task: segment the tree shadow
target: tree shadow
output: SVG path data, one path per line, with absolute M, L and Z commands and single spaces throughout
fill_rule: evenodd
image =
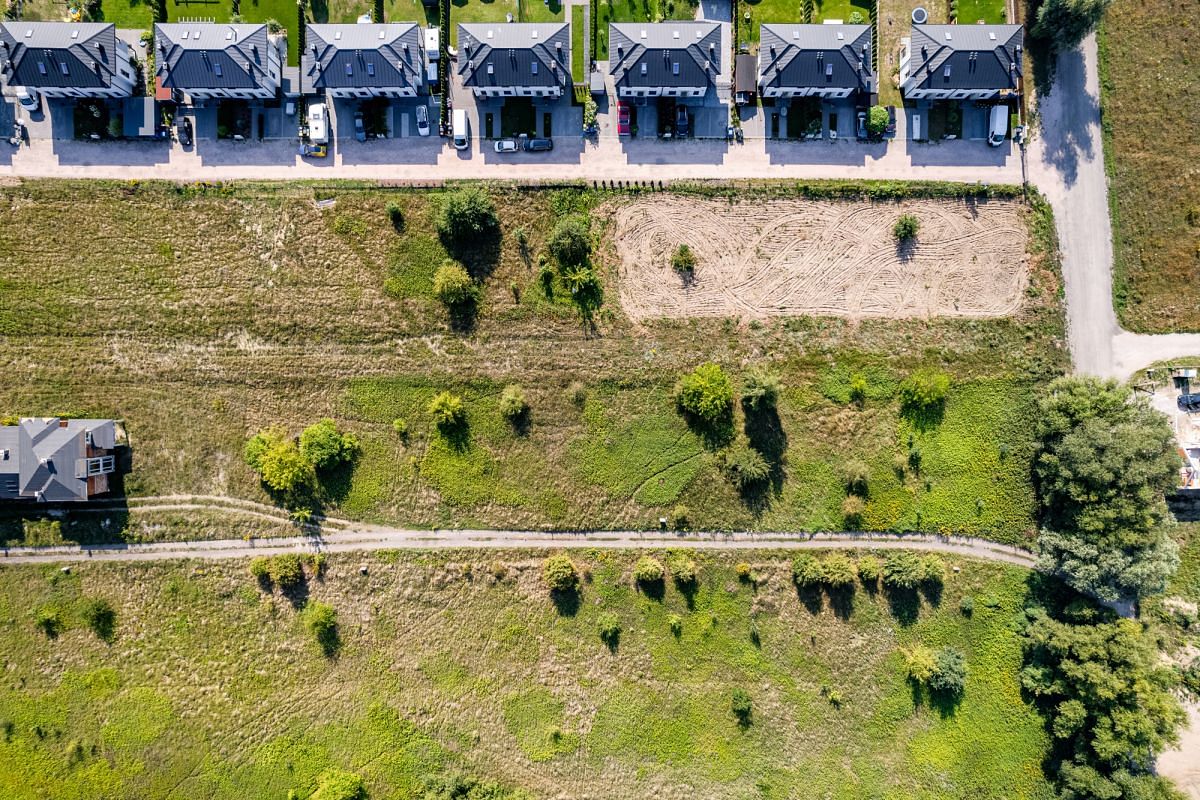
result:
M 447 306 L 447 312 L 451 329 L 456 333 L 468 334 L 474 331 L 479 313 L 479 305 L 475 297 L 462 302 Z
M 962 699 L 961 693 L 947 692 L 939 692 L 931 690 L 927 692 L 928 703 L 932 708 L 936 710 L 942 719 L 949 719 L 956 716 L 958 708 L 961 703 Z
M 461 263 L 473 279 L 478 283 L 482 283 L 493 273 L 501 258 L 502 242 L 500 229 L 496 227 L 485 231 L 465 242 L 460 242 L 441 237 L 442 244 L 453 259 Z
M 854 583 L 843 586 L 830 587 L 827 591 L 832 611 L 839 619 L 846 620 L 852 616 L 856 593 Z
M 322 506 L 329 504 L 337 504 L 344 500 L 349 493 L 357 461 L 357 456 L 347 461 L 342 462 L 335 466 L 318 472 L 318 483 L 316 495 Z
M 611 654 L 616 655 L 619 649 L 621 634 L 620 630 L 605 632 L 601 633 L 601 639 Z
M 917 237 L 913 236 L 899 239 L 895 243 L 895 252 L 898 259 L 902 262 L 908 262 L 914 257 L 918 243 Z
M 944 419 L 945 405 L 943 400 L 927 405 L 905 404 L 901 409 L 901 415 L 919 431 L 923 433 L 938 427 Z
M 920 597 L 918 591 L 914 588 L 910 589 L 884 585 L 884 592 L 889 606 L 889 610 L 892 615 L 901 625 L 906 627 L 914 624 L 918 620 L 920 605 Z
M 940 607 L 942 599 L 944 587 L 942 583 L 938 581 L 924 581 L 920 587 L 920 592 L 931 606 L 935 608 Z
M 465 420 L 455 423 L 442 423 L 437 425 L 437 432 L 449 446 L 458 453 L 465 453 L 471 448 L 471 434 L 469 421 Z
M 753 724 L 753 713 L 751 709 L 744 712 L 735 713 L 736 721 L 740 730 L 745 731 L 749 729 Z
M 817 615 L 823 610 L 824 604 L 824 597 L 821 589 L 817 586 L 803 586 L 794 584 L 798 598 L 810 614 Z
M 687 609 L 692 612 L 695 608 L 695 597 L 698 590 L 698 581 L 675 578 L 673 581 L 676 590 L 683 596 Z
M 308 601 L 310 593 L 307 578 L 301 578 L 297 583 L 287 586 L 279 586 L 280 593 L 294 608 L 299 609 L 303 607 Z
M 508 418 L 514 433 L 519 437 L 523 438 L 528 437 L 531 429 L 532 416 L 530 407 L 526 406 L 520 413 L 515 416 Z
M 576 590 L 563 591 L 553 590 L 550 593 L 550 599 L 555 608 L 558 615 L 570 618 L 576 616 L 581 605 L 581 594 Z
M 697 416 L 677 405 L 678 409 L 689 429 L 700 438 L 705 447 L 710 450 L 717 450 L 730 444 L 735 437 L 734 417 L 731 410 L 715 420 L 710 421 Z
M 329 626 L 322 628 L 316 635 L 317 642 L 321 648 L 323 654 L 326 658 L 333 659 L 337 657 L 342 643 L 340 636 L 340 627 L 336 621 Z
M 783 467 L 785 455 L 788 447 L 788 438 L 775 406 L 754 406 L 743 401 L 742 404 L 745 420 L 743 429 L 751 446 L 771 465 L 769 484 L 777 497 L 782 491 L 785 475 Z
M 665 596 L 665 580 L 661 578 L 655 580 L 641 581 L 636 581 L 635 585 L 637 589 L 651 599 L 661 602 Z

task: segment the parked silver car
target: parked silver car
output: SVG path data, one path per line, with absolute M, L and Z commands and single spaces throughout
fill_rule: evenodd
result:
M 494 149 L 496 153 L 504 154 L 515 153 L 519 149 L 516 140 L 512 139 L 500 139 L 495 142 Z

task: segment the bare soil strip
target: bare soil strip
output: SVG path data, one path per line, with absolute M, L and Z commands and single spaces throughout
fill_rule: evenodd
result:
M 657 195 L 616 208 L 614 241 L 620 260 L 620 301 L 631 318 L 739 316 L 753 318 L 773 316 L 820 315 L 852 318 L 883 317 L 997 317 L 1018 312 L 1027 283 L 1027 232 L 1018 201 L 996 200 L 981 202 L 914 200 L 895 203 L 783 200 L 735 202 Z M 922 224 L 915 243 L 899 245 L 891 233 L 898 216 L 913 213 Z M 680 244 L 687 244 L 698 259 L 694 277 L 679 276 L 670 266 L 671 256 Z

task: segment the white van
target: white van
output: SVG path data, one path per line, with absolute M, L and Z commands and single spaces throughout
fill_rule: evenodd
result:
M 1010 111 L 1006 104 L 1000 104 L 991 106 L 988 141 L 988 145 L 996 147 L 1001 146 L 1007 137 Z
M 308 122 L 309 140 L 316 144 L 325 144 L 329 141 L 328 111 L 324 103 L 317 102 L 312 104 L 308 108 Z
M 469 144 L 469 136 L 467 116 L 465 110 L 461 109 L 455 109 L 452 113 L 452 133 L 453 137 L 452 141 L 455 149 L 464 150 L 468 148 Z

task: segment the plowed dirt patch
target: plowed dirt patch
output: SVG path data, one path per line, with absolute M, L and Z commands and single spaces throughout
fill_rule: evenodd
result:
M 998 317 L 1018 311 L 1027 282 L 1027 233 L 1018 201 L 981 201 L 921 200 L 887 203 L 787 200 L 738 202 L 658 196 L 624 205 L 615 211 L 615 244 L 620 260 L 620 301 L 633 320 L 661 317 L 820 315 L 851 317 Z M 898 216 L 913 213 L 922 223 L 916 242 L 900 247 L 891 233 Z M 673 272 L 670 257 L 680 244 L 689 245 L 698 264 L 691 279 Z

